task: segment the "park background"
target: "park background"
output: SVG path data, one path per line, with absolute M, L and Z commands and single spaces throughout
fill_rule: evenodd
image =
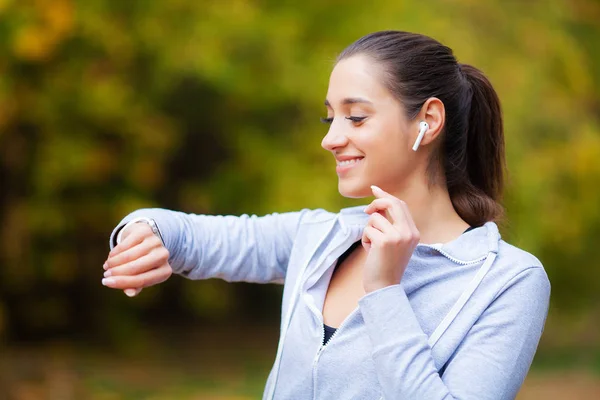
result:
M 333 59 L 344 47 L 366 33 L 389 28 L 428 34 L 453 48 L 459 61 L 480 67 L 490 78 L 502 99 L 505 121 L 509 179 L 506 197 L 507 221 L 501 229 L 506 240 L 536 255 L 544 263 L 553 286 L 550 313 L 534 364 L 519 399 L 571 399 L 600 397 L 600 55 L 600 2 L 596 0 L 489 0 L 371 1 L 169 0 L 0 0 L 0 399 L 258 399 L 276 351 L 281 287 L 186 280 L 177 276 L 132 298 L 100 285 L 110 230 L 124 215 L 137 208 L 155 206 L 197 213 L 228 214 L 282 212 L 306 207 L 336 210 L 354 203 L 339 197 L 332 157 L 319 146 L 327 128 L 319 123 Z

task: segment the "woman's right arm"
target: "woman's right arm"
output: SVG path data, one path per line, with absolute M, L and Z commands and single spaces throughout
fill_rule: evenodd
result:
M 241 281 L 263 283 L 277 282 L 282 283 L 285 277 L 288 261 L 299 224 L 310 213 L 326 213 L 321 210 L 304 210 L 297 212 L 265 215 L 261 217 L 244 215 L 240 216 L 216 216 L 189 214 L 163 209 L 139 209 L 125 217 L 112 233 L 110 241 L 111 254 L 122 253 L 127 250 L 121 246 L 142 246 L 141 242 L 132 245 L 136 240 L 125 240 L 115 248 L 115 237 L 126 223 L 138 217 L 146 217 L 154 220 L 160 231 L 165 246 L 168 251 L 168 262 L 174 272 L 191 279 L 220 278 L 229 281 Z M 115 267 L 110 261 L 112 256 L 109 254 L 109 268 Z

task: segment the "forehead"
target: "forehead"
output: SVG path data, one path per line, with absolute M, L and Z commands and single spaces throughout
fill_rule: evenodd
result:
M 341 102 L 346 98 L 364 98 L 375 104 L 380 103 L 387 102 L 393 99 L 392 95 L 382 82 L 383 72 L 376 62 L 366 56 L 360 55 L 356 55 L 340 61 L 336 64 L 331 74 L 329 84 L 327 95 L 327 100 L 333 107 L 337 103 Z

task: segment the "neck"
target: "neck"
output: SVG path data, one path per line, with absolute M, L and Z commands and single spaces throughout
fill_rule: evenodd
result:
M 389 192 L 406 203 L 421 237 L 420 243 L 446 243 L 460 236 L 469 226 L 457 213 L 452 204 L 448 191 L 445 187 L 437 185 L 433 186 L 429 186 L 426 181 L 422 181 L 415 179 L 400 190 L 393 191 Z

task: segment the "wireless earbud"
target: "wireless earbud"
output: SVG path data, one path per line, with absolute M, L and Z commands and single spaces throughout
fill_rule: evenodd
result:
M 427 122 L 423 121 L 421 121 L 419 125 L 419 133 L 417 138 L 412 148 L 414 150 L 412 151 L 417 151 L 418 148 L 423 138 L 425 133 L 429 128 L 429 126 Z

